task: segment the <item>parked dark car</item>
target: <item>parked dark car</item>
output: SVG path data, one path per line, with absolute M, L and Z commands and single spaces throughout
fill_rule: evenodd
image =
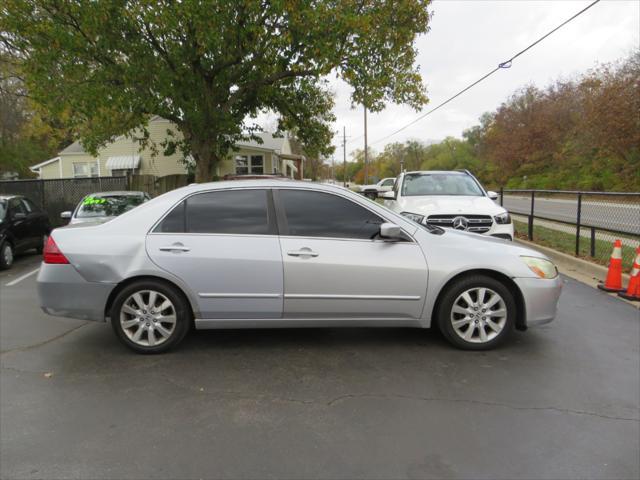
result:
M 35 205 L 33 201 L 23 196 L 11 195 L 0 195 L 0 269 L 10 268 L 13 263 L 16 254 L 22 253 L 31 249 L 35 249 L 37 253 L 41 253 L 44 245 L 44 240 L 51 230 L 51 226 L 47 214 Z

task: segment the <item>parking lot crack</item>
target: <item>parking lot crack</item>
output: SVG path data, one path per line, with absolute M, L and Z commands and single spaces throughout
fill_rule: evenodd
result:
M 396 394 L 374 394 L 364 393 L 362 394 L 347 394 L 336 397 L 327 402 L 327 406 L 333 406 L 347 400 L 363 398 L 382 399 L 397 399 L 414 400 L 427 402 L 460 403 L 506 408 L 521 411 L 552 411 L 565 414 L 570 414 L 596 417 L 609 420 L 630 421 L 640 423 L 640 418 L 616 416 L 597 413 L 584 410 L 573 409 L 550 406 L 539 407 L 533 406 L 520 406 L 507 403 L 487 401 L 472 399 L 464 399 L 433 397 L 426 397 Z
M 224 398 L 250 400 L 265 400 L 279 402 L 302 404 L 306 405 L 315 404 L 324 404 L 325 402 L 287 397 L 273 396 L 274 395 L 246 392 L 214 390 L 202 387 L 186 385 L 162 374 L 161 378 L 179 388 L 207 396 L 220 399 Z
M 0 351 L 0 356 L 2 356 L 13 353 L 28 351 L 48 344 L 56 341 L 68 335 L 89 324 L 91 322 L 86 322 L 82 324 L 64 332 L 61 334 L 56 336 L 34 344 L 23 346 L 17 347 L 10 349 Z

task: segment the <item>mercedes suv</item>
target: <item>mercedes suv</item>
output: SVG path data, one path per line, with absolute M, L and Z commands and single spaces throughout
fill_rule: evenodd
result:
M 479 181 L 468 171 L 415 171 L 402 173 L 397 178 L 392 191 L 382 194 L 385 206 L 419 223 L 488 235 L 513 241 L 514 229 L 509 212 L 494 201 L 498 198 L 497 193 L 484 190 Z

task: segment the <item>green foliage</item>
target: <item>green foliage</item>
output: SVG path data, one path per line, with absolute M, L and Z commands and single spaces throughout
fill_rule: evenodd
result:
M 40 110 L 35 108 L 24 87 L 19 66 L 10 61 L 8 57 L 0 52 L 0 174 L 9 173 L 16 173 L 22 178 L 34 175 L 29 171 L 29 166 L 51 157 L 61 148 L 71 142 L 67 131 L 60 127 L 59 123 L 49 118 Z
M 79 133 L 86 148 L 93 153 L 115 135 L 127 133 L 156 114 L 173 121 L 185 140 L 171 140 L 162 146 L 195 156 L 197 181 L 209 180 L 217 162 L 227 155 L 237 141 L 252 137 L 259 127 L 243 123 L 268 109 L 280 114 L 279 130 L 291 130 L 312 155 L 330 154 L 332 96 L 324 79 L 333 73 L 353 86 L 353 102 L 366 104 L 372 111 L 382 110 L 385 101 L 406 103 L 418 109 L 427 100 L 415 62 L 416 52 L 412 42 L 418 34 L 427 32 L 430 18 L 427 8 L 430 0 L 341 0 L 310 2 L 303 0 L 214 0 L 156 1 L 135 0 L 124 2 L 81 0 L 4 0 L 0 9 L 0 41 L 13 58 L 21 63 L 29 94 L 55 116 L 67 111 L 70 125 Z

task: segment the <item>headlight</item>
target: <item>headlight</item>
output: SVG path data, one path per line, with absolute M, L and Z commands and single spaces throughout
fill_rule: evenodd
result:
M 511 218 L 509 213 L 508 212 L 504 212 L 504 213 L 494 216 L 494 218 L 497 224 L 510 224 L 511 222 Z
M 521 256 L 522 259 L 532 272 L 533 271 L 539 278 L 550 279 L 557 277 L 558 273 L 556 266 L 552 262 L 542 258 L 525 256 Z
M 423 224 L 425 217 L 422 215 L 412 213 L 408 212 L 401 212 L 401 216 L 402 215 L 417 223 L 422 224 Z

